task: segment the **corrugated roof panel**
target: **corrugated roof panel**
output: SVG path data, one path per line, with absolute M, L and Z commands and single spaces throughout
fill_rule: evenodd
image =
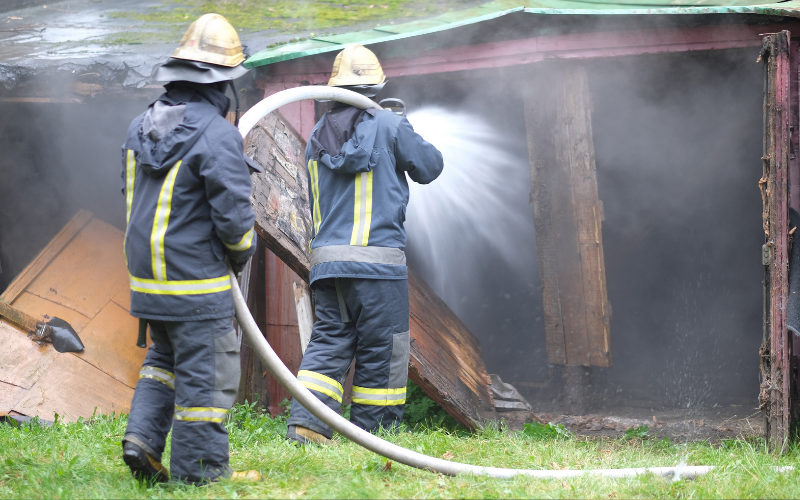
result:
M 727 14 L 734 13 L 800 17 L 800 0 L 791 0 L 778 3 L 754 0 L 709 0 L 683 3 L 678 0 L 617 0 L 613 2 L 604 2 L 600 0 L 497 0 L 463 11 L 447 13 L 430 19 L 394 25 L 381 26 L 374 29 L 324 37 L 319 37 L 307 42 L 294 43 L 258 52 L 245 62 L 246 67 L 251 68 L 322 53 L 341 50 L 344 45 L 351 43 L 369 44 L 389 41 L 447 30 L 496 18 L 515 12 L 523 11 L 530 14 L 549 15 L 639 15 L 672 14 Z

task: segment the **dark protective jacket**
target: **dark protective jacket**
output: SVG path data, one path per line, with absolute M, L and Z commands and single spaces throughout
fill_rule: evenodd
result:
M 223 117 L 229 106 L 228 97 L 209 86 L 189 83 L 167 85 L 167 92 L 131 123 L 122 153 L 122 183 L 127 205 L 127 226 L 124 249 L 130 277 L 132 315 L 140 318 L 170 321 L 192 321 L 230 317 L 234 315 L 228 272 L 224 259 L 226 255 L 233 261 L 244 261 L 254 253 L 254 213 L 250 204 L 251 181 L 243 150 L 243 141 L 237 129 Z
M 409 192 L 406 174 L 417 183 L 426 184 L 437 178 L 443 169 L 443 160 L 440 152 L 415 132 L 407 119 L 386 110 L 369 109 L 365 113 L 350 106 L 340 106 L 329 112 L 316 125 L 307 146 L 305 160 L 308 167 L 313 229 L 310 281 L 332 277 L 384 279 L 407 279 L 405 254 L 406 236 L 404 224 Z

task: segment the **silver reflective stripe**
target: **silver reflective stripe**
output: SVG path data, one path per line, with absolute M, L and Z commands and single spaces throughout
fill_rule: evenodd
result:
M 203 407 L 181 407 L 176 405 L 175 408 L 174 418 L 177 420 L 188 421 L 204 421 L 222 423 L 227 415 L 228 410 L 223 408 Z
M 343 388 L 336 381 L 318 373 L 301 370 L 298 374 L 297 378 L 307 389 L 319 392 L 328 396 L 339 402 L 341 402 L 343 395 Z
M 397 248 L 370 246 L 364 247 L 345 245 L 334 245 L 314 248 L 311 257 L 311 266 L 329 262 L 360 262 L 377 264 L 396 265 L 406 265 L 406 259 L 404 251 Z
M 144 293 L 167 295 L 187 295 L 212 293 L 229 290 L 231 286 L 229 276 L 204 280 L 170 281 L 160 281 L 147 279 L 143 279 L 130 276 L 130 288 L 134 291 Z
M 352 392 L 352 399 L 353 403 L 360 404 L 382 406 L 387 406 L 404 404 L 406 400 L 406 388 L 390 389 L 373 389 L 354 386 Z
M 141 369 L 139 378 L 151 379 L 162 383 L 174 390 L 174 386 L 175 378 L 173 373 L 163 369 L 155 367 L 145 366 Z

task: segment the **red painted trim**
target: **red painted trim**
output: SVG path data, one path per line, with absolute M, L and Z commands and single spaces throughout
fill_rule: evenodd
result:
M 502 67 L 533 63 L 551 59 L 577 59 L 705 50 L 714 50 L 760 46 L 762 42 L 761 34 L 779 32 L 797 23 L 783 23 L 770 25 L 727 25 L 686 28 L 656 29 L 587 33 L 536 37 L 527 39 L 461 46 L 445 49 L 436 49 L 423 52 L 412 58 L 385 59 L 381 62 L 388 77 L 431 74 Z M 271 65 L 267 76 L 260 81 L 260 86 L 273 82 L 284 82 L 294 84 L 304 80 L 315 84 L 326 82 L 329 75 L 333 54 L 308 57 Z
M 790 124 L 791 140 L 789 160 L 789 206 L 800 213 L 800 156 L 800 112 L 800 43 L 791 41 L 790 48 L 790 91 L 791 105 Z
M 791 352 L 789 332 L 786 326 L 786 316 L 788 297 L 788 196 L 789 151 L 786 146 L 790 145 L 789 125 L 791 113 L 791 102 L 790 81 L 792 76 L 789 50 L 782 50 L 770 57 L 777 57 L 776 66 L 775 154 L 773 165 L 775 169 L 775 227 L 771 228 L 771 235 L 774 239 L 774 262 L 771 268 L 770 284 L 771 288 L 771 352 L 776 365 L 771 372 L 782 374 L 779 381 L 773 380 L 773 384 L 780 383 L 780 397 L 782 401 L 782 414 L 776 417 L 781 420 L 784 434 L 788 438 L 790 427 L 790 397 L 791 367 L 790 356 Z M 787 44 L 790 33 L 786 30 Z

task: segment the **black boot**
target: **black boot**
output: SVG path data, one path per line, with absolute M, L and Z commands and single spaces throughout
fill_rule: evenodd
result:
M 164 482 L 169 480 L 169 472 L 163 465 L 148 454 L 140 447 L 133 443 L 125 441 L 123 445 L 123 460 L 129 467 L 133 475 L 137 479 L 146 481 L 153 480 L 157 482 Z

